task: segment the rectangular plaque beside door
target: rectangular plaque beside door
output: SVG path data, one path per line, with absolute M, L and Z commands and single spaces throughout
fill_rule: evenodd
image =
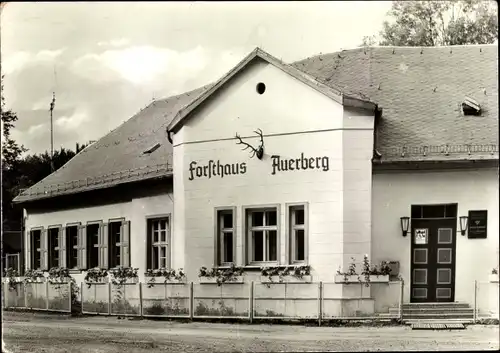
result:
M 479 239 L 483 238 L 487 238 L 487 210 L 479 210 L 477 211 L 469 211 L 468 220 L 468 238 Z

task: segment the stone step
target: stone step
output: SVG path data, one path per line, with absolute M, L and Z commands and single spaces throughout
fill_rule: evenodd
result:
M 403 309 L 403 314 L 406 315 L 425 313 L 438 315 L 445 314 L 453 313 L 466 314 L 473 314 L 474 310 L 473 308 L 414 308 L 410 309 Z M 389 313 L 395 314 L 399 313 L 399 309 L 389 309 Z
M 427 323 L 442 324 L 463 323 L 461 324 L 472 323 L 474 319 L 445 319 L 447 320 L 439 319 L 405 319 L 403 320 L 405 324 L 410 325 L 420 323 Z
M 462 314 L 450 313 L 438 315 L 434 314 L 427 314 L 423 313 L 425 314 L 420 314 L 404 315 L 403 313 L 403 319 L 406 320 L 412 320 L 418 319 L 422 320 L 429 319 L 443 320 L 452 319 L 468 319 L 472 320 L 474 318 L 472 314 Z
M 425 308 L 470 308 L 470 305 L 467 303 L 454 302 L 452 303 L 411 303 L 403 304 L 403 309 Z

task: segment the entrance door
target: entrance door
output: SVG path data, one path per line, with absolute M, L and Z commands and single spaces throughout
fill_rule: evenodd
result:
M 450 218 L 416 219 L 412 218 L 411 225 L 411 302 L 454 302 L 455 278 L 456 229 L 456 218 Z

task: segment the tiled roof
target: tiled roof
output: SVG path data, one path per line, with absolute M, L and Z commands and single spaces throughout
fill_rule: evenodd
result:
M 316 56 L 291 64 L 326 84 L 332 83 L 348 94 L 358 94 L 378 104 L 384 110 L 378 124 L 376 149 L 381 155 L 381 161 L 417 160 L 498 159 L 498 45 L 475 45 L 473 46 L 462 46 L 422 48 L 408 47 L 379 47 L 363 48 Z M 467 95 L 480 103 L 482 110 L 482 116 L 464 116 L 461 110 L 461 105 Z
M 153 178 L 170 176 L 173 172 L 172 163 L 172 145 L 168 142 L 166 128 L 179 109 L 201 94 L 208 86 L 204 86 L 193 91 L 153 102 L 117 128 L 83 150 L 62 167 L 15 198 L 14 202 L 20 202 L 109 187 L 119 184 Z M 159 147 L 151 153 L 143 154 L 158 143 Z
M 376 150 L 382 156 L 378 162 L 419 161 L 442 161 L 498 159 L 498 66 L 497 45 L 479 45 L 426 48 L 396 47 L 363 48 L 315 56 L 290 65 L 346 96 L 377 103 L 383 110 L 382 117 L 378 120 Z M 15 202 L 21 202 L 108 187 L 127 182 L 170 176 L 172 172 L 172 148 L 167 138 L 166 128 L 181 109 L 193 102 L 213 85 L 208 85 L 193 91 L 154 102 L 113 131 L 82 151 L 64 166 L 17 197 Z M 463 116 L 461 105 L 466 96 L 480 103 L 482 116 Z M 150 154 L 142 153 L 158 143 L 160 147 Z

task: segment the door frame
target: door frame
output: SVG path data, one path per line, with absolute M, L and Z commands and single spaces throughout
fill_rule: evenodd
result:
M 457 225 L 458 203 L 448 203 L 444 204 L 419 204 L 411 205 L 412 214 L 410 226 L 410 294 L 410 303 L 421 303 L 430 302 L 432 301 L 422 301 L 413 299 L 413 274 L 414 266 L 413 261 L 415 244 L 414 243 L 414 233 L 415 229 L 414 224 L 420 221 L 427 221 L 435 223 L 437 226 L 441 220 L 441 222 L 446 222 L 451 225 L 452 233 L 452 257 L 451 292 L 450 302 L 454 302 L 455 298 L 456 280 L 455 282 L 456 274 L 456 264 L 457 260 L 456 256 L 457 240 Z M 443 217 L 424 217 L 424 207 L 443 207 Z M 414 217 L 415 215 L 414 208 L 421 208 L 420 217 Z M 428 251 L 428 255 L 437 253 L 437 245 L 435 251 Z M 442 227 L 443 228 L 450 228 L 450 226 Z M 436 270 L 439 264 L 436 263 Z M 431 302 L 438 302 L 437 299 Z M 432 276 L 433 279 L 436 276 Z

